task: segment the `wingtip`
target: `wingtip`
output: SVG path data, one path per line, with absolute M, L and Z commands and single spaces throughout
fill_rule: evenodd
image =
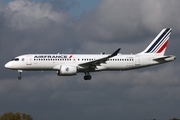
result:
M 122 48 L 118 48 L 117 51 L 117 55 L 121 49 Z
M 111 56 L 116 56 L 119 52 L 121 49 L 122 48 L 118 48 Z

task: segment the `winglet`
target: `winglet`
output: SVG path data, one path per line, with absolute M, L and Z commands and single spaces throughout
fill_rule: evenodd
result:
M 118 49 L 113 53 L 109 56 L 108 57 L 108 58 L 113 57 L 117 55 L 121 49 L 120 47 L 119 49 Z

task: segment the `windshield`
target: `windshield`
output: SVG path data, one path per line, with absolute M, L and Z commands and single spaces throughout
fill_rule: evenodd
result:
M 15 58 L 10 61 L 19 61 L 19 58 Z

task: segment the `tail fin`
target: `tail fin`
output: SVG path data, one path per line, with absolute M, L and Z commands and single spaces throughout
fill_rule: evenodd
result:
M 162 30 L 155 38 L 144 51 L 139 54 L 144 54 L 148 53 L 151 54 L 164 55 L 168 42 L 168 41 L 170 37 L 171 31 L 172 33 L 172 28 L 166 28 Z

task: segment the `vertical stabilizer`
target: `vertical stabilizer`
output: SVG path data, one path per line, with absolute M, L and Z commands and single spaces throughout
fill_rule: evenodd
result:
M 151 54 L 164 55 L 168 42 L 168 41 L 170 37 L 171 31 L 172 33 L 172 28 L 166 28 L 162 30 L 155 38 L 144 51 L 139 54 Z

